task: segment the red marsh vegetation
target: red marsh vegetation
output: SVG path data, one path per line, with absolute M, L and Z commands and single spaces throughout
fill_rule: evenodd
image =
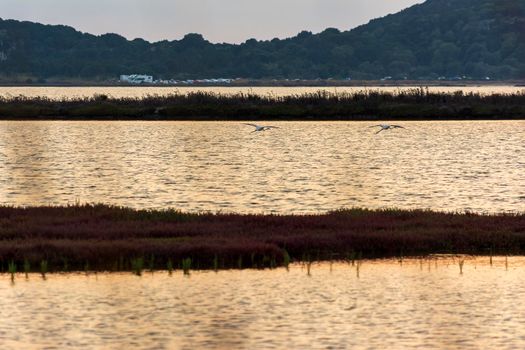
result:
M 383 210 L 349 209 L 314 215 L 254 215 L 202 213 L 196 214 L 185 213 L 174 210 L 141 210 L 103 205 L 82 205 L 62 207 L 30 207 L 26 208 L 0 207 L 0 259 L 1 271 L 18 268 L 37 270 L 45 263 L 46 270 L 55 271 L 92 269 L 113 271 L 132 270 L 137 261 L 146 268 L 161 269 L 181 267 L 184 260 L 196 269 L 221 268 L 260 268 L 286 265 L 291 261 L 334 260 L 354 259 L 358 257 L 375 258 L 401 256 L 421 256 L 431 254 L 521 254 L 525 252 L 525 214 L 505 214 L 483 215 L 468 213 L 446 213 L 417 210 Z

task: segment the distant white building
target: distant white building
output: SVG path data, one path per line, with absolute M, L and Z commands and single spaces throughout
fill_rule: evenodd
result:
M 144 84 L 142 83 L 152 84 L 153 82 L 153 76 L 145 75 L 133 74 L 131 75 L 121 75 L 120 78 L 120 82 L 134 84 Z

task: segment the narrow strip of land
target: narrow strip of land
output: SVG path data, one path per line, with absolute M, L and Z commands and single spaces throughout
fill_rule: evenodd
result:
M 84 205 L 63 207 L 32 207 L 26 208 L 0 207 L 0 259 L 1 271 L 29 269 L 37 270 L 43 266 L 50 271 L 66 271 L 87 269 L 115 271 L 132 269 L 137 263 L 153 269 L 175 268 L 190 263 L 192 268 L 257 268 L 287 265 L 291 261 L 302 261 L 389 257 L 400 256 L 419 256 L 433 254 L 525 254 L 525 214 L 480 215 L 467 213 L 445 213 L 426 211 L 349 209 L 316 215 L 253 215 L 201 213 L 191 214 L 174 210 L 150 211 L 99 205 Z
M 287 96 L 260 95 L 240 93 L 233 95 L 224 95 L 208 92 L 193 92 L 186 94 L 176 94 L 165 96 L 145 96 L 141 98 L 114 98 L 104 95 L 99 95 L 89 98 L 78 98 L 57 100 L 44 97 L 0 97 L 0 119 L 43 120 L 248 120 L 375 120 L 379 119 L 400 120 L 444 120 L 525 119 L 525 92 L 509 94 L 497 94 L 485 95 L 477 93 L 462 93 L 430 92 L 424 88 L 392 92 L 365 91 L 350 93 L 331 93 L 324 91 Z

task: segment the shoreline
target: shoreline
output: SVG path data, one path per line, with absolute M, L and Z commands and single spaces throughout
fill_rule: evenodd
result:
M 327 118 L 317 117 L 290 118 L 286 117 L 249 117 L 236 119 L 230 118 L 221 118 L 205 116 L 199 117 L 160 118 L 154 116 L 145 116 L 137 118 L 125 118 L 110 116 L 84 117 L 77 117 L 73 118 L 69 117 L 59 116 L 51 118 L 44 116 L 21 118 L 0 117 L 0 121 L 14 121 L 21 122 L 25 121 L 29 122 L 34 121 L 50 122 L 54 121 L 65 122 L 131 122 L 194 122 L 262 122 L 266 121 L 275 122 L 387 122 L 391 121 L 400 122 L 412 122 L 417 121 L 422 122 L 426 121 L 430 122 L 449 121 L 520 121 L 525 120 L 525 115 L 514 117 L 490 117 L 474 118 L 470 117 L 458 118 L 433 118 L 429 117 L 407 118 L 394 118 L 366 116 L 360 117 L 331 117 Z
M 346 209 L 316 215 L 276 215 L 185 213 L 173 209 L 159 210 L 141 210 L 99 204 L 59 207 L 33 207 L 21 208 L 0 206 L 0 272 L 7 273 L 14 271 L 40 272 L 45 268 L 46 272 L 101 271 L 115 271 L 188 269 L 272 268 L 298 262 L 403 257 L 419 257 L 439 254 L 468 255 L 525 255 L 525 214 L 484 214 L 436 212 L 425 210 L 408 210 L 386 209 L 382 210 Z
M 59 81 L 61 80 L 41 83 L 36 82 L 32 83 L 28 83 L 23 81 L 4 81 L 0 82 L 0 87 L 80 87 L 121 87 L 126 88 L 133 87 L 142 88 L 146 87 L 163 88 L 194 88 L 204 87 L 211 88 L 220 88 L 229 87 L 234 88 L 257 87 L 317 87 L 321 88 L 332 87 L 416 87 L 424 86 L 433 87 L 496 87 L 500 86 L 525 87 L 525 80 L 520 79 L 508 80 L 397 80 L 293 80 L 275 80 L 263 79 L 259 80 L 255 79 L 241 79 L 228 84 L 201 83 L 187 84 L 130 84 L 113 81 Z

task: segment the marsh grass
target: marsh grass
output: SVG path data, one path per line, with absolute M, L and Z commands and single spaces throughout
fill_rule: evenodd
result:
M 69 267 L 67 258 L 65 257 L 62 258 L 63 266 L 62 264 L 63 272 L 67 272 L 69 271 Z
M 275 254 L 274 256 L 273 254 L 270 260 L 270 268 L 273 269 L 277 267 L 277 262 Z
M 172 258 L 168 259 L 167 264 L 167 270 L 170 276 L 173 274 L 173 263 L 171 259 Z
M 184 275 L 188 276 L 190 275 L 190 271 L 192 266 L 192 259 L 190 258 L 186 258 L 182 260 L 182 267 L 183 273 Z
M 243 269 L 243 260 L 242 256 L 239 256 L 237 262 L 237 268 L 239 269 Z
M 14 261 L 10 261 L 8 264 L 8 271 L 11 276 L 11 281 L 14 281 L 15 275 L 17 271 L 17 267 L 15 262 Z
M 219 266 L 219 261 L 218 256 L 219 255 L 215 254 L 213 260 L 213 270 L 216 272 L 218 272 Z M 252 255 L 252 265 L 253 263 L 253 253 Z
M 306 262 L 307 276 L 311 277 L 311 270 L 312 262 L 310 261 L 308 261 Z
M 353 266 L 355 265 L 356 253 L 353 251 L 349 252 L 351 253 L 347 253 L 347 261 Z
M 289 253 L 285 250 L 287 249 L 283 249 L 283 266 L 287 269 L 285 270 L 289 271 L 289 267 L 291 260 Z
M 26 259 L 24 259 L 24 265 L 23 263 L 24 269 L 25 277 L 27 280 L 29 276 L 29 272 L 31 271 L 31 266 L 29 261 L 26 257 Z
M 360 278 L 360 271 L 362 263 L 362 252 L 360 252 L 357 254 L 355 268 L 356 266 L 356 277 L 359 278 Z
M 395 92 L 366 90 L 349 93 L 320 91 L 286 96 L 262 95 L 251 93 L 241 93 L 230 95 L 202 91 L 185 94 L 173 94 L 166 96 L 151 95 L 140 98 L 106 98 L 92 97 L 55 100 L 47 97 L 0 97 L 0 118 L 11 118 L 84 119 L 88 118 L 109 119 L 222 119 L 238 120 L 248 118 L 283 119 L 302 119 L 311 118 L 355 120 L 386 117 L 390 120 L 403 119 L 483 119 L 499 117 L 512 118 L 525 118 L 525 93 L 499 94 L 485 95 L 478 93 L 448 92 L 431 92 L 423 87 Z
M 144 259 L 141 257 L 130 260 L 133 273 L 138 276 L 141 276 L 144 266 Z
M 46 275 L 48 272 L 48 261 L 46 260 L 42 260 L 40 263 L 40 272 L 42 276 L 43 279 L 46 279 Z
M 155 270 L 155 258 L 153 254 L 152 254 L 149 260 L 149 271 L 152 272 Z
M 118 271 L 124 271 L 125 269 L 125 263 L 124 256 L 120 255 L 119 256 L 117 268 Z

